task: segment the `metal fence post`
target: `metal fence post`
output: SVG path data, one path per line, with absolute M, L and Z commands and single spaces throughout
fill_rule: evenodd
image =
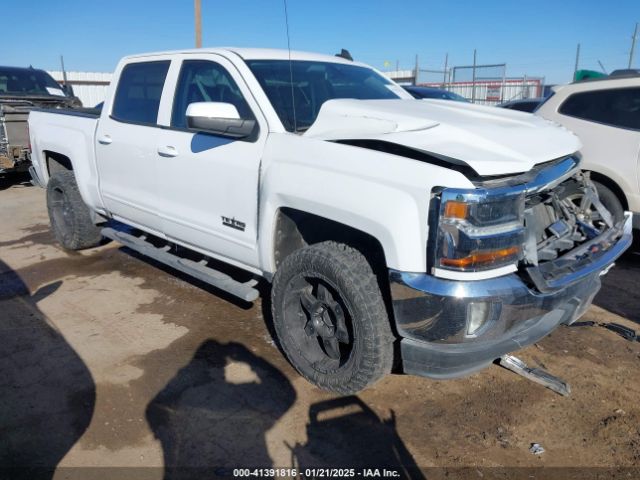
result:
M 500 96 L 500 103 L 504 102 L 504 93 L 506 81 L 506 63 L 503 68 L 502 82 Z
M 472 103 L 475 103 L 476 97 L 476 49 L 474 49 L 473 60 L 472 81 Z
M 448 52 L 445 57 L 444 69 L 443 76 L 443 88 L 447 89 L 447 77 L 448 57 Z

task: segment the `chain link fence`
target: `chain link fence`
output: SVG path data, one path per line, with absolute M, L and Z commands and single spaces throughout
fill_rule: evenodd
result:
M 394 72 L 387 72 L 390 78 L 397 80 L 404 84 L 411 84 L 445 89 L 462 96 L 473 103 L 488 105 L 496 105 L 503 102 L 520 99 L 539 97 L 543 95 L 545 82 L 544 77 L 506 77 L 507 63 L 501 64 L 455 66 L 447 70 L 425 69 L 409 70 Z

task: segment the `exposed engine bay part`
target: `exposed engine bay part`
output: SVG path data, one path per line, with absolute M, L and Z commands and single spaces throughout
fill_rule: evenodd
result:
M 591 181 L 588 173 L 580 172 L 551 191 L 541 192 L 527 197 L 525 208 L 525 223 L 527 234 L 525 241 L 524 260 L 526 264 L 535 266 L 546 261 L 554 260 L 581 244 L 596 237 L 607 229 L 614 226 L 614 219 L 599 199 L 595 186 Z
M 558 377 L 553 375 L 541 368 L 532 368 L 520 359 L 512 355 L 506 355 L 500 356 L 500 365 L 505 368 L 529 380 L 542 385 L 563 396 L 569 396 L 571 392 L 570 385 L 566 382 Z

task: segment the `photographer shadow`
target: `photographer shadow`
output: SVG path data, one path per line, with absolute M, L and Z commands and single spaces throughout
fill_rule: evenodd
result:
M 396 472 L 395 478 L 412 479 L 426 479 L 417 466 L 412 456 L 397 433 L 394 411 L 389 420 L 383 420 L 364 402 L 356 396 L 346 396 L 316 403 L 309 408 L 309 422 L 307 426 L 307 443 L 303 445 L 298 444 L 292 448 L 293 463 L 303 472 L 313 469 L 332 469 L 337 467 L 341 469 L 355 469 L 355 476 L 367 469 L 378 469 L 381 477 L 383 469 Z
M 182 369 L 149 404 L 146 411 L 146 418 L 155 436 L 162 445 L 165 468 L 164 479 L 193 478 L 204 478 L 208 475 L 231 475 L 233 468 L 267 468 L 273 466 L 266 444 L 265 434 L 284 414 L 296 400 L 296 394 L 288 379 L 276 368 L 238 343 L 223 344 L 213 340 L 207 340 L 199 347 L 189 364 Z
M 45 316 L 37 307 L 37 303 L 55 292 L 62 285 L 60 281 L 44 286 L 32 294 L 16 272 L 0 260 L 0 478 L 12 478 L 45 479 L 52 478 L 56 467 L 89 426 L 94 410 L 96 394 L 94 381 L 86 365 L 60 333 L 48 323 Z

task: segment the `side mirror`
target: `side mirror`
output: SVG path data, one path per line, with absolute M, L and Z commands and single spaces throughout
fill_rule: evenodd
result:
M 218 135 L 236 138 L 242 138 L 251 135 L 255 129 L 256 121 L 252 119 L 242 119 L 239 114 L 236 108 L 233 104 L 220 102 L 196 102 L 188 105 L 186 113 L 188 128 L 202 132 L 211 133 Z

